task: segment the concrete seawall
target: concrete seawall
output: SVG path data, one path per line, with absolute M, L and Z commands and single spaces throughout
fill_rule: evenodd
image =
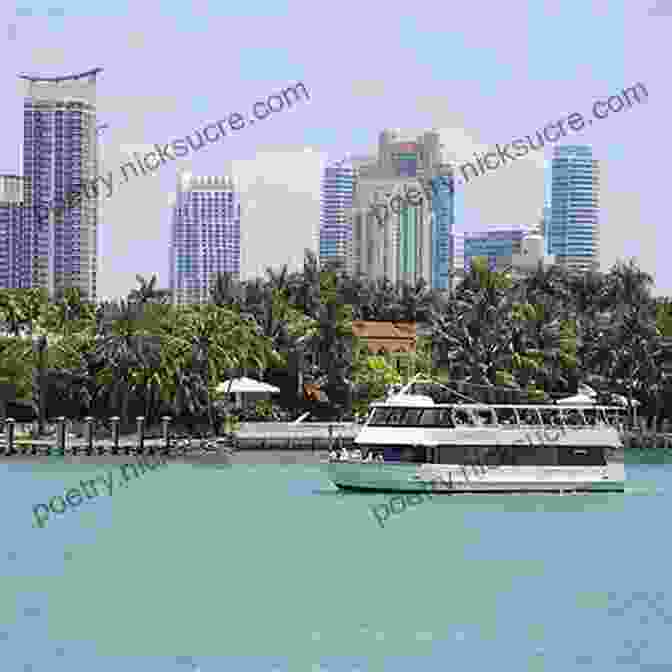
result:
M 234 434 L 234 450 L 307 450 L 311 451 L 320 450 L 328 450 L 332 443 L 339 447 L 341 443 L 346 447 L 350 447 L 362 426 L 354 423 L 243 423 L 239 431 Z

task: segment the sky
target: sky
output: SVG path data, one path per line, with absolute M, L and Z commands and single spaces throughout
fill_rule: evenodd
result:
M 197 175 L 234 175 L 242 194 L 242 277 L 261 275 L 267 266 L 300 265 L 306 245 L 315 248 L 320 209 L 320 180 L 324 161 L 376 152 L 379 131 L 394 127 L 411 136 L 436 127 L 448 154 L 459 162 L 528 134 L 577 111 L 588 117 L 593 104 L 641 81 L 648 89 L 649 99 L 571 135 L 564 143 L 591 145 L 601 170 L 601 270 L 607 271 L 617 260 L 633 258 L 655 278 L 655 294 L 672 294 L 672 265 L 665 262 L 672 235 L 664 201 L 669 182 L 671 95 L 668 81 L 672 52 L 672 0 L 615 0 L 473 1 L 469 2 L 361 3 L 263 2 L 234 4 L 199 0 L 189 3 L 159 1 L 96 3 L 54 1 L 29 5 L 2 3 L 0 10 L 0 86 L 2 90 L 0 173 L 19 174 L 23 121 L 23 93 L 18 74 L 51 77 L 101 68 L 97 88 L 104 170 L 118 171 L 127 154 L 170 142 L 236 112 L 249 114 L 254 103 L 302 81 L 311 99 L 280 111 L 146 177 L 134 178 L 104 201 L 99 244 L 99 292 L 102 299 L 123 296 L 137 284 L 134 276 L 158 274 L 160 286 L 167 286 L 171 211 L 179 168 Z M 490 226 L 537 224 L 544 200 L 547 148 L 464 184 L 458 231 L 482 230 Z

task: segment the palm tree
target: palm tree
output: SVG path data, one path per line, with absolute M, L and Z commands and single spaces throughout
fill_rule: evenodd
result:
M 29 333 L 32 335 L 35 325 L 45 319 L 48 307 L 48 293 L 43 288 L 31 288 L 26 290 L 22 290 L 22 307 L 27 324 L 28 322 Z
M 302 272 L 293 274 L 288 281 L 292 305 L 302 310 L 304 314 L 312 318 L 316 318 L 319 314 L 320 294 L 320 269 L 317 257 L 310 249 L 306 249 L 304 253 L 304 260 Z
M 2 289 L 0 292 L 0 316 L 8 331 L 14 336 L 19 336 L 21 324 L 26 321 L 25 303 L 21 300 L 21 290 L 7 289 Z
M 653 284 L 653 277 L 638 267 L 634 260 L 630 259 L 628 263 L 620 261 L 615 264 L 606 276 L 606 286 L 605 295 L 610 305 L 616 307 L 616 312 L 627 311 L 628 307 L 651 301 L 651 288 Z
M 373 286 L 365 274 L 360 273 L 355 276 L 343 276 L 338 279 L 339 285 L 339 290 L 342 294 L 345 302 L 352 307 L 353 314 L 352 320 L 364 320 L 369 319 L 373 312 L 372 308 Z
M 80 288 L 67 287 L 58 291 L 54 301 L 48 308 L 46 320 L 48 325 L 67 337 L 83 326 L 92 328 L 95 324 L 95 307 L 87 301 L 83 301 Z
M 175 364 L 173 370 L 178 379 L 178 384 L 184 385 L 188 377 L 193 383 L 195 375 L 201 381 L 197 386 L 203 394 L 211 427 L 215 428 L 214 408 L 212 401 L 212 391 L 217 382 L 222 379 L 226 371 L 238 367 L 252 365 L 260 368 L 264 367 L 267 350 L 249 323 L 244 320 L 234 311 L 209 304 L 202 306 L 195 306 L 180 313 L 177 328 L 166 340 L 166 349 Z M 193 375 L 185 374 L 190 367 Z M 196 398 L 201 395 L 192 395 Z
M 161 335 L 151 335 L 139 334 L 134 339 L 134 353 L 137 357 L 131 377 L 131 386 L 144 400 L 144 414 L 148 427 L 152 424 L 160 397 L 162 388 L 165 384 L 165 371 L 161 351 Z
M 105 382 L 114 408 L 119 408 L 123 426 L 129 426 L 128 410 L 131 392 L 134 386 L 134 368 L 141 368 L 142 362 L 138 349 L 138 337 L 142 335 L 139 329 L 139 319 L 142 309 L 139 303 L 126 302 L 122 299 L 112 308 L 117 314 L 112 313 L 113 321 L 111 325 L 110 332 L 97 338 L 95 348 L 96 356 L 106 362 L 105 371 L 101 374 Z
M 512 345 L 512 368 L 521 370 L 521 379 L 517 382 L 526 387 L 532 378 L 550 391 L 555 390 L 559 387 L 567 390 L 569 383 L 563 372 L 565 368 L 569 368 L 574 364 L 571 358 L 575 351 L 573 336 L 569 323 L 561 321 L 557 313 L 547 307 L 544 303 L 534 304 L 527 303 L 523 304 L 514 304 L 512 312 L 513 322 Z
M 366 306 L 364 319 L 371 320 L 385 320 L 395 316 L 389 307 L 394 306 L 397 300 L 397 295 L 393 284 L 386 278 L 379 278 L 372 283 L 370 303 Z
M 656 317 L 657 325 L 663 337 L 672 337 L 672 298 L 668 297 L 659 297 L 656 302 Z
M 571 311 L 575 319 L 580 320 L 584 318 L 592 321 L 597 313 L 608 307 L 609 302 L 606 296 L 607 282 L 603 274 L 592 270 L 587 272 L 573 273 L 568 274 L 568 283 L 570 294 Z
M 477 384 L 495 384 L 497 371 L 511 365 L 512 346 L 511 297 L 494 285 L 452 301 L 447 312 L 435 316 L 432 328 L 432 338 L 435 349 L 435 361 L 440 365 L 447 362 L 449 369 L 449 375 L 461 378 L 466 375 L 470 375 L 470 382 Z
M 611 322 L 605 332 L 601 334 L 592 357 L 593 368 L 597 369 L 604 378 L 617 384 L 627 395 L 629 408 L 632 414 L 634 394 L 647 396 L 647 391 L 651 386 L 660 383 L 661 368 L 665 358 L 665 353 L 659 332 L 655 324 L 655 312 L 650 304 L 641 304 L 618 310 L 613 316 Z
M 556 265 L 545 266 L 543 262 L 540 261 L 536 269 L 526 274 L 521 285 L 524 289 L 524 294 L 523 299 L 532 304 L 539 304 L 544 303 L 547 297 L 555 301 L 562 303 L 566 303 L 569 295 L 569 280 L 567 272 L 561 267 Z
M 150 303 L 166 303 L 169 299 L 171 295 L 170 289 L 156 289 L 157 277 L 154 273 L 148 282 L 143 276 L 137 274 L 136 279 L 139 284 L 139 288 L 131 290 L 128 296 L 128 301 L 137 303 L 141 306 Z
M 233 274 L 220 272 L 215 275 L 213 283 L 210 292 L 213 303 L 218 306 L 236 307 L 240 308 L 242 301 L 241 293 L 242 287 Z
M 432 308 L 434 301 L 434 296 L 425 279 L 421 278 L 416 281 L 415 285 L 404 283 L 399 283 L 397 302 L 395 306 L 400 314 L 401 319 L 412 322 L 419 321 L 425 322 L 430 318 Z
M 271 291 L 276 290 L 280 291 L 283 295 L 288 296 L 290 288 L 288 266 L 287 264 L 283 264 L 279 271 L 275 271 L 269 267 L 266 268 L 267 282 Z

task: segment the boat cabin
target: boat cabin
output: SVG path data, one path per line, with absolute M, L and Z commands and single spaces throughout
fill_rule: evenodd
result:
M 494 466 L 517 465 L 560 466 L 603 466 L 607 464 L 606 454 L 617 442 L 616 428 L 621 421 L 622 408 L 592 406 L 588 407 L 480 405 L 437 405 L 420 407 L 407 405 L 388 405 L 375 405 L 357 444 L 366 456 L 370 451 L 373 458 L 382 457 L 385 462 L 402 462 Z M 453 430 L 445 434 L 434 431 L 424 435 L 416 430 Z M 602 434 L 589 434 L 577 430 L 602 430 Z M 416 432 L 398 432 L 402 429 L 414 428 Z

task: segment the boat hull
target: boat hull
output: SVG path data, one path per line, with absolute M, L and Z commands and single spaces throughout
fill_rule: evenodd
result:
M 537 492 L 542 493 L 565 492 L 625 492 L 625 473 L 623 464 L 611 463 L 604 467 L 566 467 L 510 466 L 488 467 L 434 464 L 376 463 L 365 463 L 354 461 L 332 461 L 327 466 L 327 472 L 332 483 L 341 489 L 350 491 L 399 493 L 426 492 L 451 494 L 468 493 L 490 493 Z

